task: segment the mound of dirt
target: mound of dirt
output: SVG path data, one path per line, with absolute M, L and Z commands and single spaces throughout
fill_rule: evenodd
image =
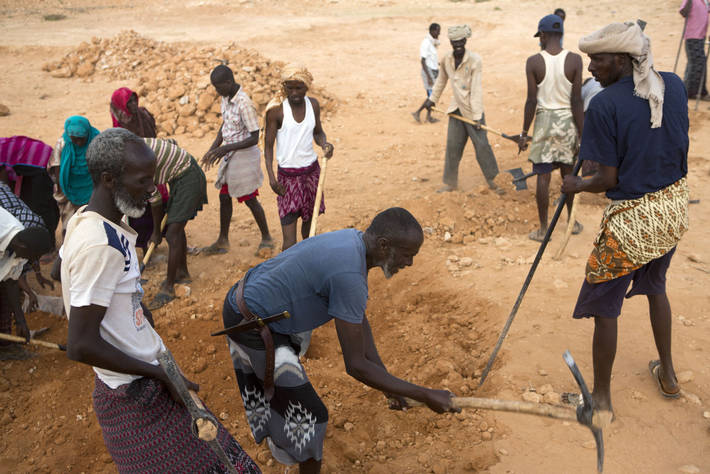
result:
M 223 48 L 187 46 L 165 43 L 141 36 L 133 30 L 125 31 L 110 39 L 95 37 L 71 50 L 60 60 L 44 64 L 43 69 L 56 78 L 78 77 L 88 81 L 98 78 L 120 79 L 132 84 L 141 99 L 141 104 L 155 115 L 159 133 L 168 135 L 189 133 L 197 139 L 220 126 L 220 101 L 208 78 L 211 71 L 219 63 L 226 63 L 233 69 L 237 80 L 251 98 L 260 114 L 264 111 L 266 104 L 281 88 L 281 73 L 284 63 L 266 59 L 256 51 L 244 49 L 232 43 Z M 327 119 L 337 106 L 336 99 L 321 88 L 313 87 L 309 94 L 317 98 L 321 105 L 322 118 Z

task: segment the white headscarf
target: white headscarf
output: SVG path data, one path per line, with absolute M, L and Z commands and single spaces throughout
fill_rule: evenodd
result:
M 462 39 L 471 37 L 472 32 L 471 28 L 467 25 L 455 25 L 457 26 L 452 26 L 448 28 L 448 36 L 449 40 L 453 41 L 457 41 Z
M 651 128 L 659 128 L 662 123 L 664 94 L 665 86 L 662 78 L 653 66 L 653 59 L 650 47 L 650 39 L 643 32 L 637 23 L 632 21 L 628 21 L 624 23 L 613 23 L 579 40 L 579 49 L 586 54 L 617 53 L 628 53 L 632 59 L 633 70 L 634 94 L 649 101 L 651 112 Z

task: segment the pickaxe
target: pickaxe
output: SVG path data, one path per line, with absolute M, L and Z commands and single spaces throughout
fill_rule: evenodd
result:
M 456 114 L 450 113 L 432 106 L 431 109 L 436 112 L 444 114 L 461 121 L 475 126 L 480 128 L 491 133 L 498 135 L 509 140 L 513 141 L 517 144 L 519 139 L 515 136 L 512 136 L 491 128 L 477 121 L 472 120 Z
M 62 351 L 66 351 L 66 346 L 62 344 L 59 344 L 32 338 L 29 340 L 29 344 L 46 347 L 48 348 L 57 349 Z M 26 343 L 28 342 L 25 338 L 4 333 L 0 333 L 0 339 L 15 342 L 22 343 Z
M 206 410 L 203 404 L 195 392 L 189 390 L 184 382 L 182 374 L 169 350 L 166 350 L 158 354 L 158 360 L 173 387 L 180 397 L 192 418 L 193 422 L 192 427 L 193 435 L 206 442 L 215 453 L 223 465 L 229 473 L 238 474 L 238 472 L 229 459 L 222 446 L 217 439 L 219 424 L 215 417 L 210 412 Z
M 537 173 L 533 172 L 525 174 L 521 168 L 507 169 L 506 172 L 510 173 L 513 178 L 512 183 L 515 187 L 516 191 L 524 190 L 528 188 L 526 180 L 531 177 L 537 175 Z
M 150 259 L 155 248 L 156 247 L 154 242 L 150 242 L 149 246 L 142 261 L 140 265 L 140 272 L 142 273 Z M 160 227 L 161 234 L 165 228 L 167 220 L 167 212 L 163 217 Z
M 456 397 L 452 399 L 453 406 L 457 408 L 470 408 L 528 414 L 552 418 L 567 421 L 575 421 L 591 430 L 595 440 L 597 451 L 597 472 L 603 472 L 604 457 L 603 430 L 611 421 L 612 413 L 608 411 L 594 411 L 594 403 L 590 392 L 579 369 L 569 351 L 563 353 L 563 359 L 571 371 L 579 387 L 582 396 L 583 404 L 578 405 L 576 409 L 571 409 L 529 402 L 468 397 Z M 407 404 L 411 406 L 423 406 L 423 403 L 406 398 Z

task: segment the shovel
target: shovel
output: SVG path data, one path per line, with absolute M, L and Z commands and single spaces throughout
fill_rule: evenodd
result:
M 526 180 L 531 177 L 536 175 L 537 173 L 533 172 L 525 174 L 521 168 L 507 169 L 506 172 L 510 173 L 513 178 L 512 183 L 515 187 L 516 191 L 524 190 L 528 189 Z

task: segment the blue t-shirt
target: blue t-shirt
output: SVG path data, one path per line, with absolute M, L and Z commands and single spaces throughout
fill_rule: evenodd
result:
M 662 125 L 658 128 L 650 128 L 650 102 L 634 95 L 634 84 L 631 76 L 625 77 L 607 87 L 593 98 L 586 113 L 579 158 L 597 162 L 604 165 L 618 168 L 618 184 L 606 192 L 607 197 L 615 200 L 634 199 L 659 190 L 675 182 L 687 174 L 687 155 L 689 146 L 687 94 L 683 83 L 676 74 L 661 72 L 665 85 Z
M 335 318 L 352 323 L 362 323 L 368 299 L 366 249 L 360 230 L 346 229 L 322 234 L 305 240 L 293 246 L 277 256 L 262 263 L 247 272 L 244 295 L 247 306 L 256 315 L 264 318 L 288 310 L 292 317 L 268 325 L 273 331 L 284 334 L 292 334 L 312 330 Z M 234 311 L 238 313 L 233 288 L 229 294 L 228 300 Z

